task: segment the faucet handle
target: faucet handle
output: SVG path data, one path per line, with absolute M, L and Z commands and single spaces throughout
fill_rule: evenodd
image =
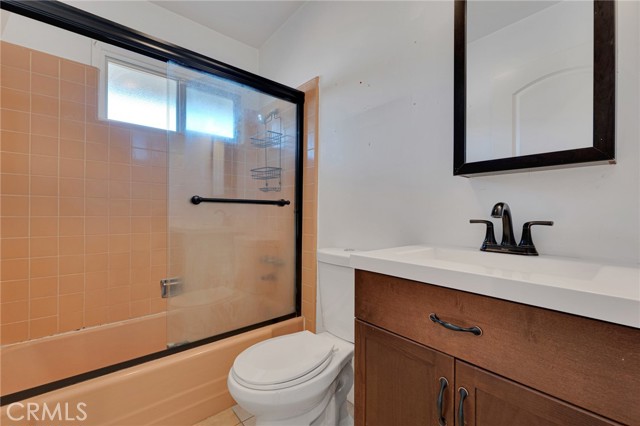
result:
M 551 226 L 555 223 L 552 221 L 532 221 L 524 223 L 523 227 L 521 240 L 519 244 L 520 247 L 532 247 L 535 251 L 535 247 L 531 235 L 531 227 L 534 225 L 540 225 Z
M 493 223 L 489 220 L 485 220 L 471 219 L 469 222 L 473 224 L 486 224 L 486 232 L 484 240 L 481 247 L 481 250 L 485 249 L 489 245 L 498 245 L 495 239 Z

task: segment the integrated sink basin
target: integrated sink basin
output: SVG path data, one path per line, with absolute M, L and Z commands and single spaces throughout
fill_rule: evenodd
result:
M 350 262 L 354 268 L 413 280 L 565 312 L 633 327 L 640 328 L 640 268 L 636 265 L 617 265 L 591 262 L 574 259 L 543 255 L 534 257 L 485 252 L 473 249 L 438 247 L 417 245 L 399 247 L 363 252 L 357 252 L 351 255 Z
M 435 261 L 452 263 L 449 265 L 441 264 L 441 266 L 455 268 L 476 268 L 478 273 L 496 273 L 503 274 L 507 273 L 520 275 L 523 279 L 532 278 L 530 274 L 547 276 L 550 278 L 556 276 L 577 279 L 591 279 L 601 270 L 601 265 L 577 261 L 568 261 L 545 257 L 523 257 L 511 255 L 507 257 L 503 254 L 490 253 L 473 250 L 450 248 L 442 248 L 417 246 L 408 248 L 404 247 L 396 249 L 396 255 L 411 262 L 420 262 L 431 264 Z

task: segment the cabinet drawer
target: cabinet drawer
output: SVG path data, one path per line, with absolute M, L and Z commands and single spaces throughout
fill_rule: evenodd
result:
M 640 330 L 530 306 L 403 279 L 357 270 L 356 275 L 356 295 L 355 314 L 357 318 L 393 332 L 508 378 L 625 424 L 640 425 L 640 406 L 637 402 L 640 385 Z M 428 318 L 432 312 L 442 320 L 465 328 L 478 327 L 482 330 L 481 336 L 446 329 Z

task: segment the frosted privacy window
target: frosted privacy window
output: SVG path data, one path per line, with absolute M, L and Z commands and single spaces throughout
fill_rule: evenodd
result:
M 235 124 L 234 103 L 231 98 L 208 91 L 198 89 L 191 87 L 187 87 L 186 95 L 186 130 L 191 131 L 209 134 L 231 139 L 235 137 Z
M 108 66 L 107 105 L 107 119 L 121 121 L 166 130 L 176 131 L 176 116 L 177 82 L 155 74 L 109 61 Z

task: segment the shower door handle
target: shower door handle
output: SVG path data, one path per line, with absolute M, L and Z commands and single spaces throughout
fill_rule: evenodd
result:
M 206 198 L 195 195 L 190 199 L 191 203 L 197 205 L 203 202 L 208 203 L 228 203 L 247 204 L 270 205 L 274 205 L 282 207 L 290 204 L 290 201 L 282 199 L 278 200 L 269 200 L 247 199 L 216 198 Z

